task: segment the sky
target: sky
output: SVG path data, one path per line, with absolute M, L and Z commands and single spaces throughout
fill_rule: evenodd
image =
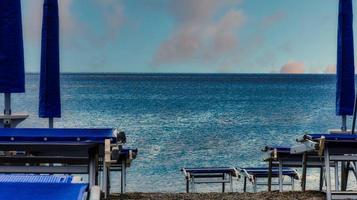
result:
M 60 14 L 60 59 L 62 72 L 139 73 L 296 73 L 335 73 L 337 34 L 338 6 L 338 0 L 59 0 Z M 26 72 L 38 72 L 40 68 L 40 47 L 42 8 L 43 0 L 22 0 Z M 357 3 L 353 11 L 357 13 Z

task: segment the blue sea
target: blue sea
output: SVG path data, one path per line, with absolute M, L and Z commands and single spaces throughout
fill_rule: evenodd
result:
M 340 127 L 340 117 L 335 116 L 335 75 L 303 75 L 227 74 L 63 74 L 61 78 L 62 108 L 63 118 L 56 120 L 55 127 L 118 127 L 127 133 L 128 145 L 139 149 L 139 154 L 128 173 L 128 191 L 155 192 L 185 192 L 184 178 L 180 171 L 181 167 L 208 166 L 263 166 L 261 149 L 267 144 L 285 145 L 294 144 L 295 139 L 305 133 L 315 133 L 326 132 L 327 129 Z M 13 112 L 27 112 L 31 115 L 20 127 L 47 127 L 47 120 L 37 118 L 39 78 L 38 74 L 26 74 L 26 94 L 13 94 Z M 113 191 L 119 191 L 119 174 L 113 176 Z M 201 186 L 204 191 L 220 191 L 215 187 Z M 318 174 L 309 177 L 310 182 L 318 179 Z M 235 190 L 239 190 L 241 184 L 236 184 Z M 312 189 L 319 184 L 312 184 Z

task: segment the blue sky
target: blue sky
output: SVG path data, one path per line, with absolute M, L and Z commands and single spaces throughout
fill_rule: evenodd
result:
M 337 16 L 339 0 L 156 0 L 59 0 L 61 24 L 61 72 L 148 72 L 229 73 L 329 73 L 334 71 L 336 59 Z M 22 0 L 25 46 L 25 53 L 26 71 L 35 72 L 39 71 L 40 55 L 40 37 L 42 6 L 42 0 Z

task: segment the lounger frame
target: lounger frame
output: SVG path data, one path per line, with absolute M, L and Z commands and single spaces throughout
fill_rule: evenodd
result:
M 320 155 L 324 157 L 325 172 L 326 182 L 326 196 L 327 200 L 336 199 L 357 199 L 357 191 L 341 191 L 338 184 L 336 184 L 335 190 L 332 190 L 331 178 L 331 162 L 340 163 L 347 162 L 351 162 L 355 165 L 357 161 L 357 136 L 349 134 L 341 134 L 337 135 L 333 134 L 314 134 L 312 135 L 306 135 L 301 139 L 297 140 L 302 144 L 295 146 L 292 152 L 298 153 L 313 152 L 311 151 L 319 152 Z M 353 173 L 357 179 L 356 167 L 354 168 Z M 341 183 L 344 181 L 341 175 Z M 338 181 L 338 179 L 334 181 Z M 302 150 L 304 151 L 297 151 Z
M 186 183 L 186 192 L 189 193 L 191 187 L 191 191 L 196 192 L 197 192 L 196 188 L 196 184 L 222 184 L 222 193 L 224 193 L 226 184 L 229 184 L 229 191 L 233 193 L 233 184 L 234 178 L 239 179 L 239 173 L 237 169 L 233 167 L 228 167 L 226 168 L 182 168 L 181 170 L 183 173 L 185 177 Z

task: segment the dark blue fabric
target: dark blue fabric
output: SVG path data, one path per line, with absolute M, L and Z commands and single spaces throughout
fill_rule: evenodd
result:
M 245 170 L 250 174 L 254 176 L 263 177 L 267 177 L 269 172 L 269 168 L 268 168 L 262 167 L 264 168 L 245 168 L 241 169 L 241 171 Z M 293 169 L 284 167 L 283 169 L 282 167 L 282 174 L 288 176 L 292 176 L 294 177 L 298 175 Z M 273 167 L 272 170 L 272 175 L 275 176 L 279 175 L 279 168 L 275 167 Z
M 279 152 L 283 153 L 285 152 L 289 152 L 290 154 L 290 149 L 292 148 L 288 147 L 274 146 L 266 146 L 264 150 L 264 151 L 275 150 L 279 153 Z
M 82 200 L 84 194 L 87 188 L 87 184 L 80 184 L 58 183 L 0 183 L 0 199 L 7 200 Z
M 0 93 L 20 93 L 25 92 L 25 85 L 24 78 L 25 80 L 24 69 L 23 41 L 22 30 L 21 7 L 20 0 L 2 0 L 0 3 Z
M 311 134 L 304 136 L 309 139 L 316 140 L 321 139 L 319 138 L 323 137 L 327 140 L 325 141 L 356 141 L 357 143 L 357 135 L 355 134 Z
M 353 28 L 353 19 L 352 0 L 340 0 L 339 5 L 338 31 L 337 68 L 336 101 L 336 115 L 352 115 L 353 113 L 355 93 L 354 72 L 354 51 Z
M 8 129 L 0 128 L 0 141 L 3 142 L 15 143 L 28 142 L 41 142 L 45 143 L 58 142 L 93 143 L 104 143 L 104 139 L 111 139 L 112 143 L 116 142 L 116 136 L 113 132 L 113 129 L 57 129 L 35 128 L 6 128 Z
M 0 183 L 71 183 L 73 179 L 73 177 L 72 176 L 64 175 L 58 176 L 60 175 L 53 176 L 55 175 L 43 175 L 25 174 L 0 174 Z
M 59 68 L 60 64 L 59 57 L 59 23 L 58 4 L 57 0 L 45 0 L 43 7 L 43 17 L 42 32 L 41 55 L 41 70 L 40 81 L 39 104 L 39 117 L 46 118 L 57 118 L 61 117 L 61 110 L 60 89 Z
M 230 173 L 235 172 L 235 169 L 231 167 L 204 167 L 202 168 L 182 168 L 187 171 L 185 172 L 192 173 L 204 173 L 202 174 L 207 173 Z

